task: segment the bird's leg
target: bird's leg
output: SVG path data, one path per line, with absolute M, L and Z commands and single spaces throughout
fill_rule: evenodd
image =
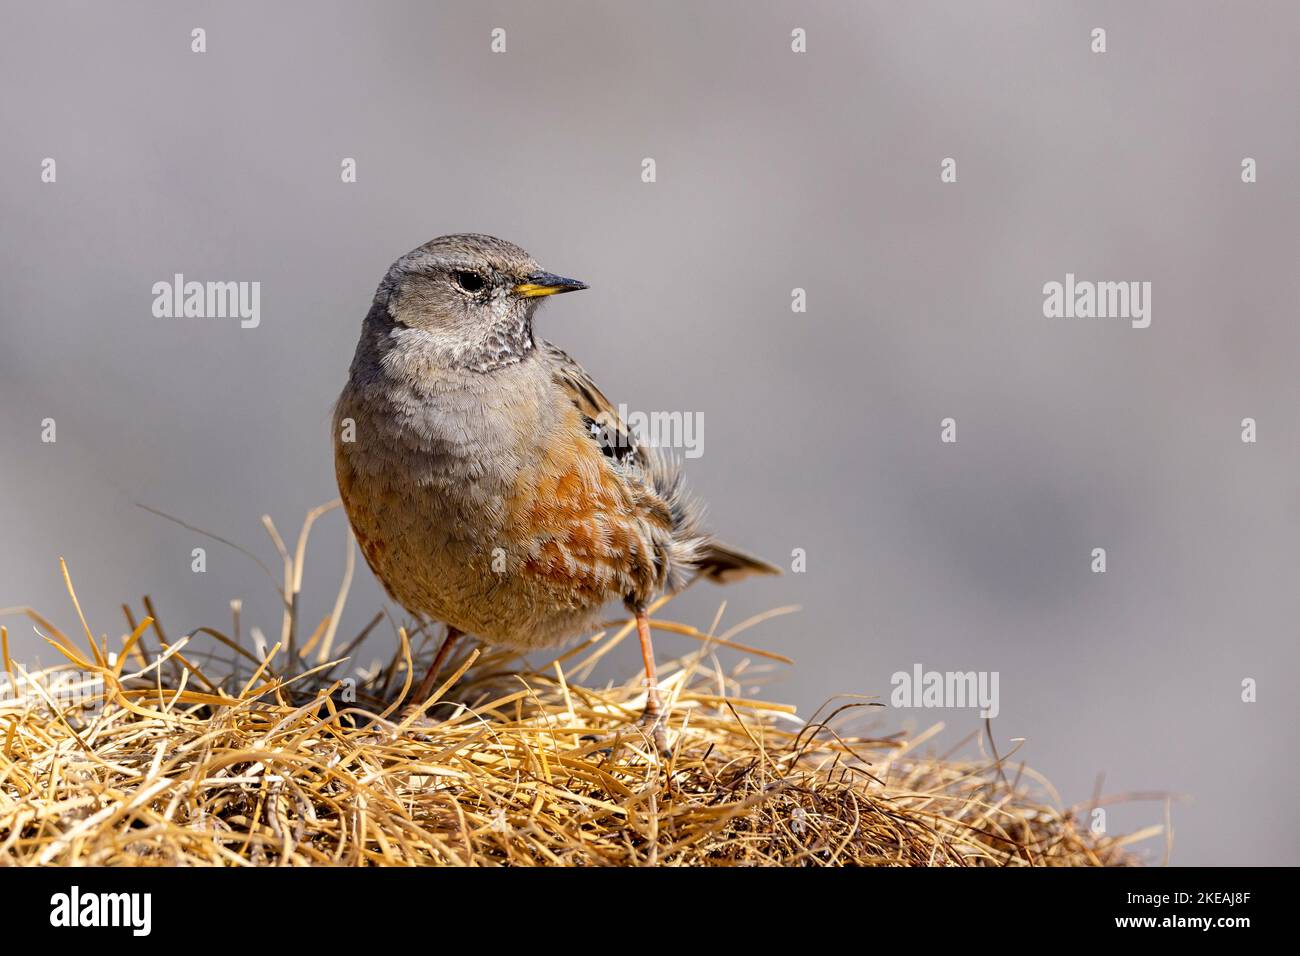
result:
M 447 625 L 447 633 L 442 644 L 414 696 L 412 704 L 417 707 L 425 702 L 431 694 L 435 680 L 439 671 L 449 655 L 455 643 L 462 633 L 451 625 Z
M 645 710 L 638 724 L 651 734 L 657 747 L 660 752 L 668 752 L 664 723 L 664 711 L 659 692 L 649 624 L 644 607 L 637 607 L 635 611 L 637 628 L 645 668 L 647 693 Z

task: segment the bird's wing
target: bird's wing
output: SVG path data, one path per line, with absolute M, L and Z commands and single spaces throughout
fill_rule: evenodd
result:
M 778 567 L 716 541 L 701 529 L 701 508 L 684 492 L 678 462 L 666 459 L 642 446 L 583 368 L 560 348 L 543 341 L 540 346 L 551 364 L 553 381 L 579 411 L 590 435 L 629 491 L 637 514 L 645 521 L 654 545 L 656 586 L 679 590 L 695 572 L 717 583 L 726 583 L 753 574 L 780 574 Z
M 603 454 L 617 464 L 630 464 L 646 470 L 650 464 L 646 452 L 613 406 L 582 367 L 565 352 L 548 342 L 542 341 L 541 348 L 551 363 L 555 383 L 580 412 L 593 440 L 599 444 Z

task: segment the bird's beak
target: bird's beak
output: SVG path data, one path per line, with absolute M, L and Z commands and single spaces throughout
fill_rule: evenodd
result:
M 513 291 L 522 297 L 537 297 L 588 289 L 587 285 L 580 281 L 545 272 L 536 272 L 526 277 L 524 281 L 514 286 Z

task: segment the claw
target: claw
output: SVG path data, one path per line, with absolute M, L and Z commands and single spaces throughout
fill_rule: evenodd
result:
M 651 713 L 648 709 L 638 721 L 637 726 L 640 730 L 651 737 L 659 754 L 663 756 L 671 755 L 671 749 L 668 744 L 664 720 L 662 715 Z

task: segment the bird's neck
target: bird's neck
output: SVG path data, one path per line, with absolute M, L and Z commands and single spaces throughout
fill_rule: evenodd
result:
M 492 327 L 482 341 L 467 345 L 463 354 L 459 356 L 459 364 L 473 371 L 483 373 L 516 364 L 529 355 L 535 346 L 533 335 L 531 314 L 524 312 Z

